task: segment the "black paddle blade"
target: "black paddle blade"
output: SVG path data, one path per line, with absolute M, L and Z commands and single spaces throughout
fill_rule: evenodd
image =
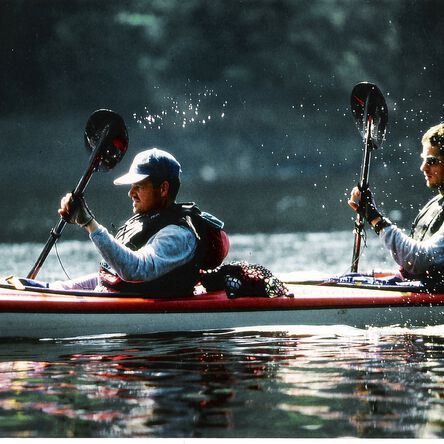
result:
M 367 125 L 370 124 L 370 136 L 372 149 L 376 149 L 381 146 L 385 136 L 388 119 L 388 112 L 385 100 L 380 90 L 376 85 L 366 82 L 361 82 L 353 88 L 351 96 L 351 108 L 357 127 L 364 140 L 367 132 Z
M 101 158 L 97 168 L 100 171 L 109 171 L 118 163 L 119 163 L 125 154 L 128 148 L 128 143 L 129 139 L 125 123 L 121 116 L 113 111 L 105 109 L 99 109 L 92 114 L 87 122 L 84 134 L 85 147 L 91 152 L 95 151 L 99 142 L 104 138 L 100 151 L 97 153 Z

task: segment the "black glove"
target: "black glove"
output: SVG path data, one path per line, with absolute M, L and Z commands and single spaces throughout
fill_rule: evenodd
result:
M 382 217 L 381 213 L 378 210 L 376 206 L 372 192 L 367 188 L 361 192 L 360 205 L 359 203 L 358 213 L 370 224 L 372 220 L 376 219 L 378 217 Z
M 85 201 L 83 194 L 77 196 L 72 195 L 69 204 L 70 210 L 68 214 L 64 218 L 65 221 L 71 224 L 77 224 L 84 227 L 90 223 L 94 218 L 94 216 L 88 207 Z

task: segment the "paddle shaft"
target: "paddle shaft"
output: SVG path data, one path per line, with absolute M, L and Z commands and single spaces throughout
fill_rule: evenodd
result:
M 102 159 L 101 153 L 103 149 L 103 146 L 109 131 L 109 125 L 103 129 L 101 138 L 91 156 L 88 167 L 72 193 L 74 197 L 82 194 L 86 188 L 94 172 L 99 165 Z M 28 273 L 27 278 L 31 279 L 35 279 L 52 248 L 60 237 L 67 223 L 62 217 L 60 219 L 56 226 L 51 230 L 50 235 L 41 253 L 30 272 Z
M 367 189 L 369 185 L 368 181 L 370 164 L 372 146 L 371 133 L 372 118 L 369 114 L 366 124 L 366 131 L 364 143 L 364 149 L 359 186 L 361 192 Z M 361 243 L 362 233 L 364 226 L 364 219 L 359 212 L 356 217 L 355 226 L 355 233 L 351 272 L 357 272 L 361 248 Z

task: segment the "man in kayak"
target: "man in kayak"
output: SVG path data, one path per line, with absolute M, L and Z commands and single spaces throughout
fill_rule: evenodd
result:
M 210 264 L 214 267 L 220 265 L 228 251 L 228 239 L 221 229 L 223 224 L 206 213 L 201 213 L 194 204 L 176 204 L 175 200 L 179 190 L 181 167 L 178 161 L 168 152 L 154 148 L 142 152 L 136 155 L 128 173 L 114 180 L 115 185 L 130 185 L 128 194 L 132 201 L 133 216 L 120 228 L 115 237 L 110 234 L 107 229 L 98 223 L 82 197 L 74 198 L 70 192 L 62 199 L 59 213 L 67 222 L 79 225 L 87 231 L 91 240 L 103 258 L 99 272 L 79 279 L 49 284 L 50 288 L 77 289 L 94 289 L 98 291 L 114 291 L 166 296 L 190 294 L 199 279 L 199 270 Z
M 402 278 L 421 281 L 433 288 L 444 285 L 444 146 L 444 122 L 430 128 L 424 135 L 422 139 L 422 162 L 420 168 L 424 175 L 427 187 L 438 190 L 438 195 L 429 201 L 418 214 L 414 222 L 410 236 L 406 234 L 378 211 L 371 191 L 367 189 L 362 193 L 357 186 L 352 191 L 348 203 L 351 208 L 360 212 L 378 235 L 385 246 L 391 253 L 394 259 L 401 267 L 400 272 Z

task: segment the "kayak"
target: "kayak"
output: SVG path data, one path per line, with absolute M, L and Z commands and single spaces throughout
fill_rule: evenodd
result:
M 362 216 L 357 215 L 352 271 L 353 276 L 342 276 L 336 281 L 315 278 L 295 281 L 277 279 L 263 267 L 240 263 L 232 263 L 208 270 L 201 275 L 201 283 L 207 288 L 225 288 L 226 291 L 201 291 L 196 295 L 166 298 L 137 296 L 120 293 L 101 293 L 90 291 L 64 291 L 19 285 L 6 278 L 4 283 L 0 283 L 0 338 L 64 338 L 114 334 L 137 335 L 164 332 L 177 332 L 284 326 L 319 326 L 344 325 L 356 328 L 398 326 L 410 328 L 444 324 L 444 293 L 428 293 L 423 286 L 397 286 L 392 278 L 389 285 L 371 285 L 357 273 L 363 224 Z M 122 118 L 111 110 L 98 110 L 90 116 L 85 131 L 85 143 L 92 153 L 88 167 L 73 192 L 74 197 L 82 195 L 94 171 L 108 171 L 120 161 L 128 147 L 128 135 Z M 353 89 L 351 97 L 351 109 L 364 142 L 364 155 L 360 181 L 361 191 L 368 187 L 370 151 L 381 146 L 385 133 L 387 121 L 387 106 L 380 90 L 373 84 L 362 82 Z M 27 278 L 35 279 L 51 249 L 59 238 L 67 221 L 60 219 Z
M 18 288 L 8 284 L 0 284 L 0 338 L 68 338 L 82 336 L 113 334 L 137 335 L 161 332 L 176 332 L 229 329 L 260 326 L 343 325 L 359 328 L 392 326 L 397 325 L 408 328 L 444 324 L 444 294 L 435 294 L 402 289 L 341 284 L 323 285 L 316 283 L 286 284 L 294 296 L 273 298 L 259 297 L 242 297 L 230 299 L 224 291 L 204 292 L 191 296 L 165 299 L 86 291 L 60 291 L 30 287 Z

